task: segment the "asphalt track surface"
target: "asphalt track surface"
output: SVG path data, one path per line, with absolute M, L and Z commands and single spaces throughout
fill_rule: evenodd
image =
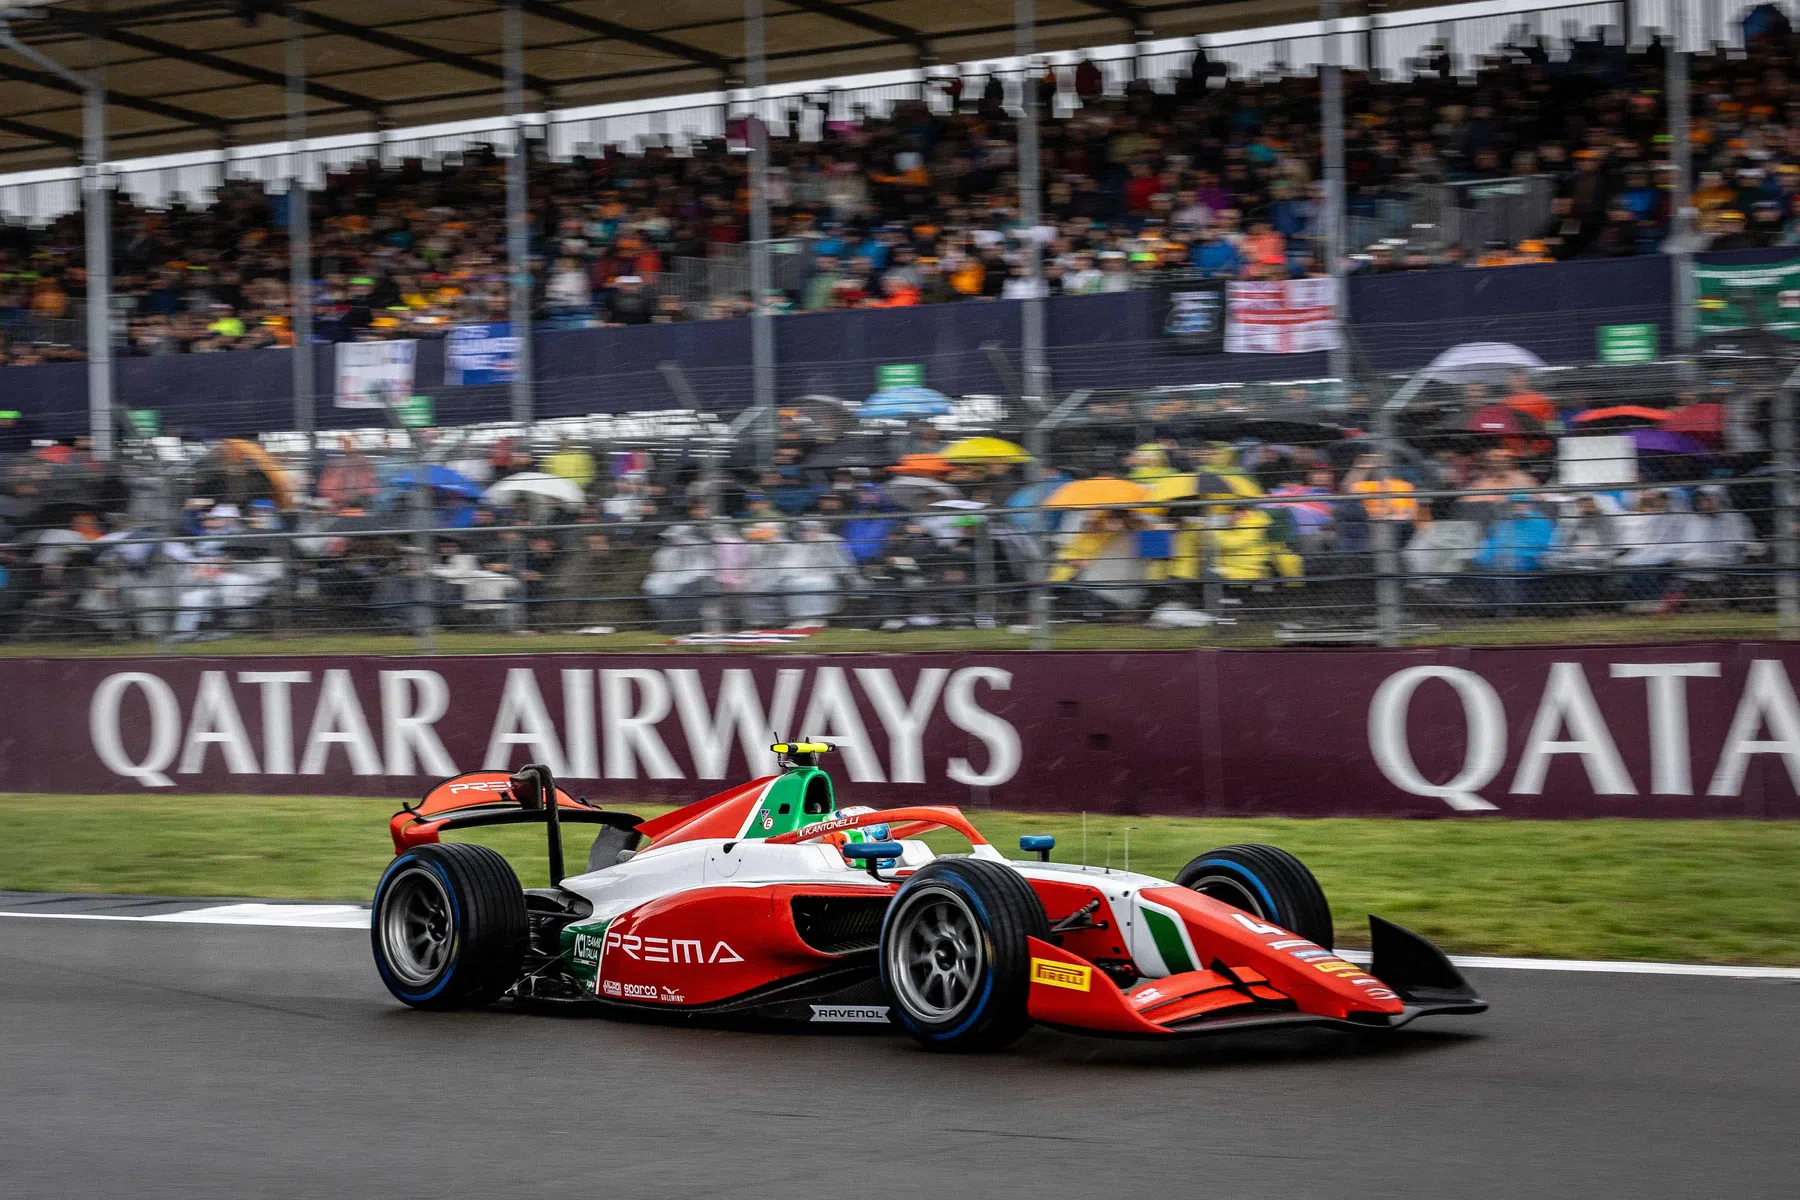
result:
M 584 1197 L 1107 1196 L 1149 1193 L 1203 1197 L 1792 1197 L 1800 1191 L 1798 986 L 1792 981 L 1490 970 L 1469 973 L 1494 1006 L 1486 1016 L 1441 1020 L 1385 1037 L 1312 1031 L 1156 1046 L 1035 1033 L 999 1057 L 942 1058 L 890 1034 L 779 1034 L 502 1013 L 425 1015 L 401 1008 L 379 985 L 364 935 L 351 930 L 0 918 L 0 1197 Z

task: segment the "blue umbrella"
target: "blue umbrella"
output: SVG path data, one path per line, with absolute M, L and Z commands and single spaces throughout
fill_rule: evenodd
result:
M 937 390 L 914 385 L 905 385 L 877 391 L 867 398 L 858 412 L 860 418 L 906 419 L 945 415 L 951 411 L 951 401 Z
M 423 484 L 442 491 L 470 498 L 477 498 L 483 493 L 481 486 L 460 473 L 440 465 L 429 465 L 422 469 L 415 467 L 397 473 L 388 479 L 388 490 L 395 491 L 410 489 L 422 480 Z
M 1016 491 L 1006 500 L 1005 508 L 1028 508 L 1041 506 L 1049 495 L 1068 480 L 1068 476 L 1059 473 L 1039 480 Z M 1023 531 L 1048 530 L 1057 518 L 1040 513 L 1014 513 L 1010 518 L 1015 527 Z

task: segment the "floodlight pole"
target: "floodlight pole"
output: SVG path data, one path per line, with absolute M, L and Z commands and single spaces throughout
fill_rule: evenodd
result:
M 1671 263 L 1675 310 L 1672 316 L 1676 352 L 1689 353 L 1694 348 L 1696 307 L 1691 236 L 1692 204 L 1691 199 L 1690 104 L 1687 23 L 1686 6 L 1678 3 L 1670 10 L 1673 24 L 1671 43 L 1667 53 L 1667 96 L 1672 174 L 1670 235 L 1672 247 Z
M 1015 0 L 1015 29 L 1016 53 L 1021 62 L 1020 113 L 1017 126 L 1018 150 L 1019 221 L 1024 231 L 1029 292 L 1021 302 L 1022 397 L 1026 406 L 1041 413 L 1047 404 L 1050 387 L 1045 347 L 1046 341 L 1042 247 L 1035 233 L 1040 222 L 1040 199 L 1041 193 L 1039 135 L 1036 101 L 1037 80 L 1031 57 L 1036 53 L 1035 0 Z
M 510 334 L 515 341 L 515 370 L 511 385 L 511 416 L 526 434 L 534 419 L 532 332 L 532 282 L 528 217 L 528 147 L 523 116 L 523 35 L 521 0 L 507 0 L 504 10 L 505 105 L 511 149 L 506 178 Z
M 43 70 L 81 88 L 84 99 L 83 119 L 82 186 L 86 241 L 88 391 L 92 452 L 103 461 L 113 456 L 114 440 L 111 319 L 110 203 L 101 168 L 106 156 L 106 92 L 99 64 L 85 77 L 24 43 L 13 34 L 6 17 L 40 15 L 32 12 L 0 10 L 0 45 L 12 50 Z
M 287 131 L 293 168 L 289 174 L 288 199 L 290 326 L 292 345 L 292 380 L 295 426 L 304 439 L 309 488 L 317 490 L 316 390 L 312 338 L 312 259 L 310 241 L 310 195 L 308 169 L 305 27 L 294 4 L 289 5 L 285 48 Z
M 773 313 L 768 306 L 771 283 L 767 129 L 760 113 L 766 85 L 763 0 L 744 0 L 745 81 L 751 98 L 745 125 L 750 149 L 748 184 L 750 207 L 750 240 L 753 406 L 765 415 L 758 425 L 758 461 L 765 468 L 772 467 L 776 437 L 775 401 L 776 393 Z
M 1350 362 L 1347 323 L 1348 311 L 1346 281 L 1344 277 L 1345 174 L 1338 0 L 1321 0 L 1321 19 L 1325 28 L 1325 60 L 1320 67 L 1324 184 L 1325 193 L 1323 218 L 1327 270 L 1332 281 L 1335 331 L 1336 335 L 1330 354 L 1330 372 L 1337 380 L 1339 402 L 1348 399 Z

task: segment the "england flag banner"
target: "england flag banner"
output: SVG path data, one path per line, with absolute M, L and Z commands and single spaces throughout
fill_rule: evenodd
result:
M 415 370 L 416 342 L 408 340 L 341 343 L 337 345 L 335 403 L 338 408 L 361 409 L 379 409 L 407 400 L 413 393 Z
M 1338 344 L 1335 313 L 1336 281 L 1326 277 L 1265 282 L 1230 282 L 1224 350 L 1228 353 L 1296 354 L 1333 350 Z

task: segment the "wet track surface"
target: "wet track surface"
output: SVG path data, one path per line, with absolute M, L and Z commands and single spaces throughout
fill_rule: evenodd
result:
M 1311 1032 L 1155 1047 L 1035 1033 L 1006 1055 L 974 1059 L 931 1056 L 895 1035 L 758 1033 L 500 1013 L 429 1015 L 403 1010 L 378 984 L 365 938 L 354 931 L 0 919 L 0 1194 L 10 1198 L 83 1196 L 580 1197 L 1105 1196 L 1148 1190 L 1183 1196 L 1610 1197 L 1795 1196 L 1800 1162 L 1793 1124 L 1800 1107 L 1800 985 L 1781 981 L 1503 971 L 1470 974 L 1494 1006 L 1485 1017 L 1445 1019 L 1385 1038 Z

